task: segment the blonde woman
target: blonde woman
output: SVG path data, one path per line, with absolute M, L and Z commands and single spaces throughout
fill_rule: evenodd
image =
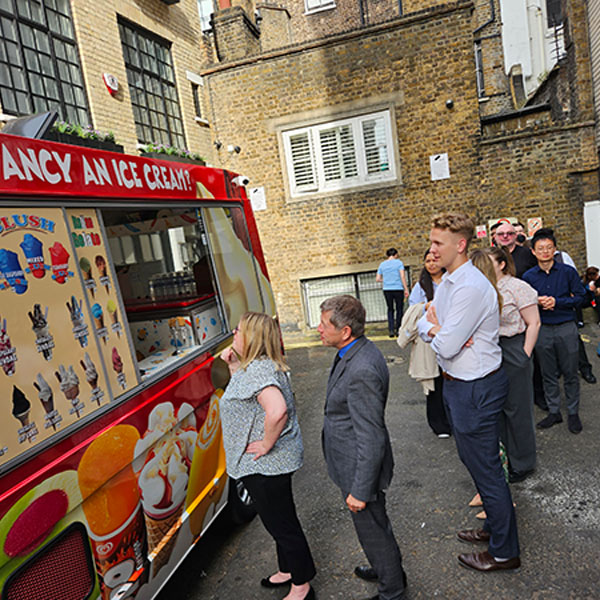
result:
M 249 312 L 244 314 L 234 332 L 233 345 L 222 353 L 222 358 L 228 365 L 232 377 L 220 401 L 221 420 L 228 475 L 234 479 L 241 479 L 253 499 L 257 511 L 265 527 L 276 542 L 279 571 L 261 581 L 263 587 L 272 588 L 291 585 L 290 590 L 283 600 L 313 600 L 316 596 L 310 584 L 316 573 L 312 555 L 296 513 L 292 492 L 291 475 L 302 466 L 303 450 L 302 438 L 296 414 L 293 395 L 287 374 L 288 369 L 282 354 L 279 330 L 274 320 L 266 314 Z

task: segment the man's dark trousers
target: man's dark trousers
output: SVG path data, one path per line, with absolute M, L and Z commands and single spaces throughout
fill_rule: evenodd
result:
M 387 307 L 388 327 L 389 334 L 397 334 L 397 332 L 400 327 L 403 315 L 404 295 L 404 290 L 384 290 L 384 295 Z
M 404 591 L 398 594 L 398 590 L 404 588 L 404 579 L 401 554 L 392 529 L 386 510 L 385 491 L 379 491 L 375 500 L 367 502 L 366 508 L 358 512 L 351 512 L 353 523 L 361 545 L 370 564 L 375 565 L 379 584 L 378 590 L 380 598 L 385 599 L 403 598 Z M 342 491 L 344 500 L 348 497 L 348 492 Z
M 568 414 L 578 414 L 580 391 L 580 385 L 578 373 L 579 345 L 579 337 L 574 320 L 555 325 L 542 324 L 536 344 L 536 350 L 540 363 L 546 400 L 550 413 L 558 413 L 560 409 L 561 397 L 559 383 L 560 374 L 564 375 L 564 388 Z
M 499 416 L 504 404 L 508 391 L 508 381 L 503 368 L 482 378 L 471 381 L 453 380 L 444 381 L 443 393 L 457 448 L 460 459 L 469 471 L 481 496 L 487 517 L 483 529 L 491 534 L 488 550 L 494 558 L 512 558 L 520 555 L 515 513 L 509 488 L 504 475 L 499 455 Z

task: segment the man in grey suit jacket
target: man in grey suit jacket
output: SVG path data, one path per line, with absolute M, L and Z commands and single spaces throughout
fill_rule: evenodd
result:
M 330 298 L 321 304 L 321 320 L 318 329 L 323 345 L 336 347 L 338 351 L 328 382 L 322 442 L 329 475 L 335 484 L 339 486 L 351 514 L 358 537 L 371 567 L 356 567 L 355 573 L 364 579 L 378 581 L 378 594 L 369 600 L 399 600 L 404 597 L 406 578 L 402 565 L 402 559 L 385 507 L 385 491 L 391 481 L 393 469 L 392 450 L 384 416 L 389 386 L 389 372 L 384 358 L 375 345 L 364 336 L 365 309 L 355 297 L 344 295 Z

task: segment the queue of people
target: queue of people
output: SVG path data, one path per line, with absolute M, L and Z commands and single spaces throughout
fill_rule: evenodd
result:
M 468 253 L 475 226 L 467 215 L 450 213 L 434 217 L 422 272 L 409 297 L 409 308 L 402 319 L 402 304 L 408 293 L 403 264 L 392 247 L 377 272 L 388 301 L 388 327 L 402 347 L 412 343 L 409 373 L 421 382 L 427 398 L 427 420 L 432 430 L 441 438 L 453 436 L 459 457 L 472 477 L 485 517 L 483 527 L 457 531 L 459 541 L 487 545 L 487 550 L 459 554 L 458 564 L 482 572 L 516 570 L 521 564 L 516 515 L 509 484 L 522 481 L 536 469 L 536 446 L 534 422 L 534 354 L 539 364 L 549 414 L 536 426 L 545 430 L 561 422 L 559 378 L 563 374 L 569 430 L 576 435 L 583 427 L 579 417 L 578 340 L 575 309 L 597 292 L 598 270 L 587 272 L 587 288 L 563 258 L 557 259 L 556 241 L 551 230 L 539 230 L 533 237 L 531 250 L 520 244 L 513 224 L 501 222 L 495 230 L 495 246 Z M 386 508 L 386 494 L 393 475 L 394 459 L 384 415 L 389 391 L 389 371 L 381 351 L 365 335 L 366 310 L 357 298 L 347 295 L 331 297 L 321 304 L 321 319 L 318 328 L 322 343 L 337 350 L 327 383 L 321 447 L 329 476 L 340 490 L 368 564 L 355 566 L 354 575 L 378 585 L 378 593 L 367 600 L 402 600 L 408 584 L 400 550 Z M 290 587 L 283 600 L 316 599 L 311 582 L 317 572 L 294 504 L 291 476 L 303 465 L 303 444 L 276 321 L 261 313 L 245 313 L 234 332 L 233 345 L 221 354 L 232 376 L 220 403 L 228 476 L 241 480 L 254 500 L 259 517 L 276 544 L 277 570 L 260 581 L 265 588 Z M 505 476 L 499 450 L 506 448 L 509 473 Z

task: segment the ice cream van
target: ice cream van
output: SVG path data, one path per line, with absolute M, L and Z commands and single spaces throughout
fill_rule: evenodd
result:
M 4 600 L 148 599 L 154 597 L 221 510 L 228 504 L 239 519 L 252 516 L 251 508 L 239 500 L 244 490 L 226 478 L 218 400 L 229 380 L 228 370 L 218 354 L 231 342 L 231 333 L 243 311 L 254 310 L 276 315 L 274 301 L 251 207 L 239 178 L 221 169 L 124 155 L 0 133 L 0 388 L 4 413 L 0 419 L 0 596 Z

